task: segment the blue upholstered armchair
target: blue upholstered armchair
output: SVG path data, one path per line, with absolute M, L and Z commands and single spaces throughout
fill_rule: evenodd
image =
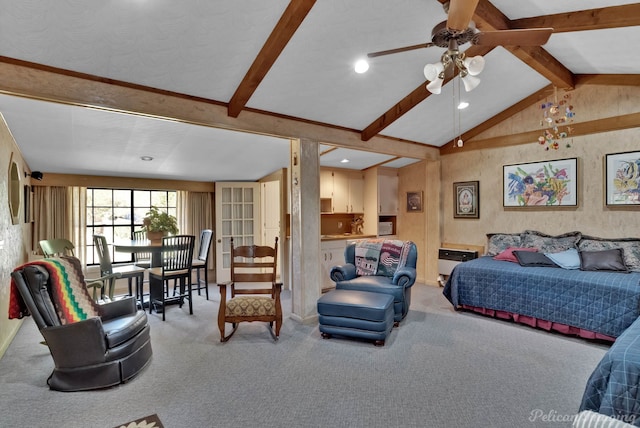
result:
M 333 267 L 330 273 L 331 278 L 336 284 L 336 289 L 346 289 L 382 293 L 392 295 L 394 299 L 394 320 L 397 324 L 406 316 L 410 305 L 411 287 L 415 282 L 416 278 L 417 248 L 413 242 L 392 240 L 373 239 L 360 241 L 347 245 L 345 252 L 345 264 Z

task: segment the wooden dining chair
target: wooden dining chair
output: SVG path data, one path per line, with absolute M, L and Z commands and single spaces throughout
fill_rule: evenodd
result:
M 113 266 L 107 241 L 104 235 L 98 234 L 93 234 L 93 241 L 100 263 L 101 276 L 119 273 L 121 278 L 127 279 L 128 283 L 128 295 L 136 297 L 142 309 L 144 306 L 143 289 L 145 268 L 130 264 Z M 114 287 L 110 287 L 106 295 L 112 301 L 114 297 Z M 135 293 L 133 290 L 133 280 L 135 280 Z
M 167 304 L 178 303 L 181 308 L 185 298 L 189 300 L 189 313 L 193 314 L 191 279 L 193 254 L 195 235 L 176 235 L 163 237 L 162 241 L 161 266 L 149 268 L 149 279 L 150 297 L 149 314 L 155 309 L 157 313 L 162 307 L 162 320 L 166 319 Z M 168 296 L 168 283 L 172 280 L 179 283 L 178 292 L 175 287 L 173 296 Z
M 134 260 L 134 265 L 145 268 L 150 268 L 152 263 L 151 262 L 152 257 L 151 253 L 140 252 L 136 252 L 133 254 Z M 143 230 L 133 231 L 131 239 L 137 241 L 143 241 L 147 240 L 147 236 L 146 231 Z
M 278 239 L 276 236 L 274 247 L 256 245 L 235 247 L 231 237 L 231 282 L 218 284 L 220 291 L 220 303 L 218 315 L 218 325 L 220 332 L 221 342 L 227 342 L 235 332 L 240 322 L 247 322 L 260 321 L 269 323 L 269 330 L 274 340 L 278 340 L 280 329 L 282 324 L 281 291 L 282 283 L 276 281 L 277 269 L 276 270 L 277 258 Z M 232 323 L 232 331 L 225 336 L 225 329 L 226 323 Z M 264 286 L 268 284 L 268 288 L 256 288 L 256 286 Z M 230 299 L 227 295 L 227 288 L 230 288 Z
M 197 255 L 192 262 L 192 266 L 196 273 L 196 281 L 193 285 L 193 290 L 197 291 L 198 295 L 201 295 L 201 290 L 204 289 L 206 298 L 209 301 L 208 278 L 208 261 L 213 231 L 210 229 L 201 230 L 199 250 Z M 201 272 L 203 273 L 201 278 Z

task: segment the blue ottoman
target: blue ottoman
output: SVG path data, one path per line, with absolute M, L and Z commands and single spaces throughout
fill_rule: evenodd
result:
M 323 295 L 317 302 L 317 308 L 319 315 L 319 328 L 324 339 L 329 338 L 333 335 L 338 335 L 371 340 L 378 346 L 383 346 L 386 338 L 394 326 L 394 317 L 393 296 L 386 294 L 353 290 L 333 290 Z

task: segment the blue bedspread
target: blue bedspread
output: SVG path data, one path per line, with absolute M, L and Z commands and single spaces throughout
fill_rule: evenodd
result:
M 486 256 L 456 265 L 447 282 L 443 293 L 456 308 L 464 304 L 472 306 L 505 311 L 580 328 L 613 337 L 617 337 L 638 318 L 640 311 L 640 273 L 591 272 L 547 267 L 523 267 L 516 263 L 505 261 L 498 261 Z
M 619 419 L 636 426 L 640 426 L 640 319 L 631 325 L 623 334 L 619 336 L 600 362 L 588 380 L 579 410 L 590 410 Z

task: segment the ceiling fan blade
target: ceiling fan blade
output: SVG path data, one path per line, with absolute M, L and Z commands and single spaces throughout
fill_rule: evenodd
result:
M 367 57 L 372 58 L 380 56 L 398 53 L 412 50 L 434 46 L 434 44 L 430 42 L 426 43 L 415 45 L 398 48 L 382 51 L 375 52 L 367 54 Z
M 467 29 L 472 18 L 475 10 L 479 1 L 480 0 L 450 0 L 448 10 L 447 28 L 454 31 L 463 31 Z
M 545 44 L 553 32 L 553 28 L 538 28 L 536 29 L 520 29 L 482 32 L 475 34 L 471 44 L 489 46 L 540 46 Z

